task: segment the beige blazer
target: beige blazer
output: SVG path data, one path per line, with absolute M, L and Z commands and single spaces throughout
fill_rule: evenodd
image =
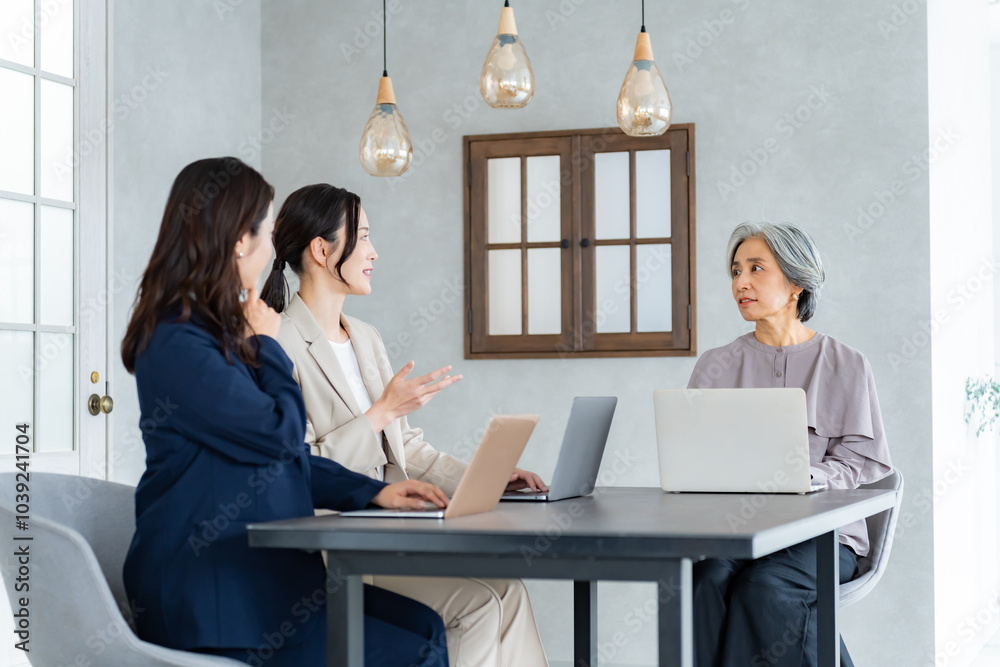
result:
M 294 364 L 293 374 L 302 391 L 307 415 L 306 438 L 313 454 L 329 458 L 354 471 L 376 477 L 376 467 L 384 466 L 384 480 L 391 483 L 413 478 L 437 484 L 447 495 L 452 495 L 468 464 L 448 454 L 439 452 L 423 440 L 423 430 L 409 426 L 406 416 L 391 422 L 381 434 L 376 433 L 370 421 L 357 404 L 349 383 L 325 334 L 304 302 L 296 293 L 282 315 L 279 342 Z M 375 328 L 365 322 L 343 315 L 341 321 L 352 341 L 366 388 L 373 403 L 379 398 L 393 374 L 382 339 Z

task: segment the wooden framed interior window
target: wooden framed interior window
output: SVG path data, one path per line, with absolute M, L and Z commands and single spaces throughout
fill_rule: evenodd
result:
M 694 125 L 675 125 L 660 137 L 632 138 L 616 128 L 464 137 L 466 225 L 466 270 L 467 297 L 466 358 L 505 358 L 675 356 L 696 356 L 693 307 L 695 291 Z

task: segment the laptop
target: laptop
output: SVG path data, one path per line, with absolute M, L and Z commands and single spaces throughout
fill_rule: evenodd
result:
M 535 501 L 550 502 L 587 495 L 593 492 L 617 403 L 617 397 L 578 397 L 574 399 L 555 470 L 547 492 L 526 490 L 504 492 L 501 501 Z
M 768 388 L 764 389 L 684 389 L 655 391 L 653 395 L 661 486 L 667 492 L 797 493 L 804 494 L 826 489 L 825 483 L 811 483 L 809 445 L 805 392 L 800 388 Z
M 437 518 L 446 519 L 492 511 L 496 507 L 513 471 L 538 420 L 539 415 L 495 415 L 491 420 L 482 439 L 447 508 L 441 509 L 429 503 L 426 509 L 367 509 L 340 513 L 345 517 Z

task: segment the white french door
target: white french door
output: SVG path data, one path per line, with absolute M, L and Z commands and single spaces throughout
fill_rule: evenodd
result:
M 107 415 L 99 410 L 95 417 L 87 408 L 89 396 L 107 394 L 109 347 L 107 326 L 110 303 L 107 274 L 107 17 L 106 0 L 0 0 L 0 471 L 59 472 L 106 478 Z M 0 647 L 0 665 L 7 667 L 27 665 L 27 655 L 7 640 Z M 13 637 L 12 618 L 6 595 L 0 595 L 0 636 Z
M 106 478 L 106 413 L 93 416 L 87 408 L 90 395 L 108 395 L 108 322 L 106 191 L 107 178 L 106 67 L 106 12 L 104 0 L 3 0 L 0 4 L 0 232 L 0 466 L 7 471 L 27 461 L 29 471 L 52 471 Z

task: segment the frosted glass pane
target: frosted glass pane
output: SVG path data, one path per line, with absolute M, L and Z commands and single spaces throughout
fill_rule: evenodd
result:
M 631 331 L 630 294 L 630 246 L 597 246 L 596 251 L 596 331 L 600 333 L 627 332 Z
M 31 67 L 34 63 L 34 29 L 32 17 L 33 11 L 33 0 L 1 0 L 0 5 L 0 58 Z
M 36 450 L 41 452 L 68 451 L 73 450 L 73 389 L 74 385 L 73 370 L 74 363 L 73 336 L 69 334 L 57 333 L 42 333 L 38 355 L 40 394 L 40 400 L 38 416 Z
M 558 248 L 528 249 L 528 334 L 561 334 L 561 258 L 562 250 Z
M 43 79 L 41 83 L 41 150 L 40 154 L 41 166 L 41 193 L 43 197 L 73 202 L 73 175 L 72 158 L 73 136 L 73 87 Z
M 34 242 L 34 207 L 31 203 L 0 199 L 0 287 L 0 322 L 31 323 L 34 318 Z
M 671 248 L 670 244 L 637 245 L 636 261 L 637 265 L 636 274 L 637 296 L 637 332 L 666 332 L 672 330 L 672 315 Z
M 636 151 L 636 196 L 637 236 L 641 238 L 658 237 L 667 237 L 671 236 L 670 179 L 670 150 Z
M 520 158 L 491 158 L 487 161 L 488 243 L 521 242 L 521 189 Z
M 630 234 L 629 225 L 630 217 L 629 152 L 615 152 L 595 154 L 595 211 L 596 239 L 613 239 L 628 238 Z
M 489 335 L 518 335 L 522 333 L 521 264 L 521 250 L 497 250 L 488 252 L 489 308 Z
M 32 76 L 0 67 L 0 148 L 0 189 L 25 194 L 34 194 L 34 93 Z
M 560 212 L 560 156 L 535 156 L 527 158 L 527 241 L 532 242 L 544 242 L 559 241 L 561 237 Z
M 73 325 L 74 264 L 73 251 L 74 235 L 72 210 L 43 206 L 41 210 L 41 252 L 40 263 L 41 283 L 40 288 L 41 310 L 41 323 L 48 325 Z
M 54 2 L 50 1 L 43 3 L 43 20 L 41 24 L 41 68 L 45 71 L 57 74 L 69 78 L 74 77 L 73 58 L 74 47 L 73 38 L 73 22 L 74 2 L 65 0 Z
M 30 332 L 0 330 L 0 372 L 5 381 L 0 384 L 0 399 L 4 408 L 3 413 L 7 422 L 6 427 L 11 435 L 9 442 L 13 442 L 15 434 L 13 427 L 14 423 L 34 423 L 33 410 L 33 372 L 32 355 L 34 334 Z M 13 454 L 14 446 L 9 444 L 5 454 Z M 28 432 L 34 439 L 34 433 Z

